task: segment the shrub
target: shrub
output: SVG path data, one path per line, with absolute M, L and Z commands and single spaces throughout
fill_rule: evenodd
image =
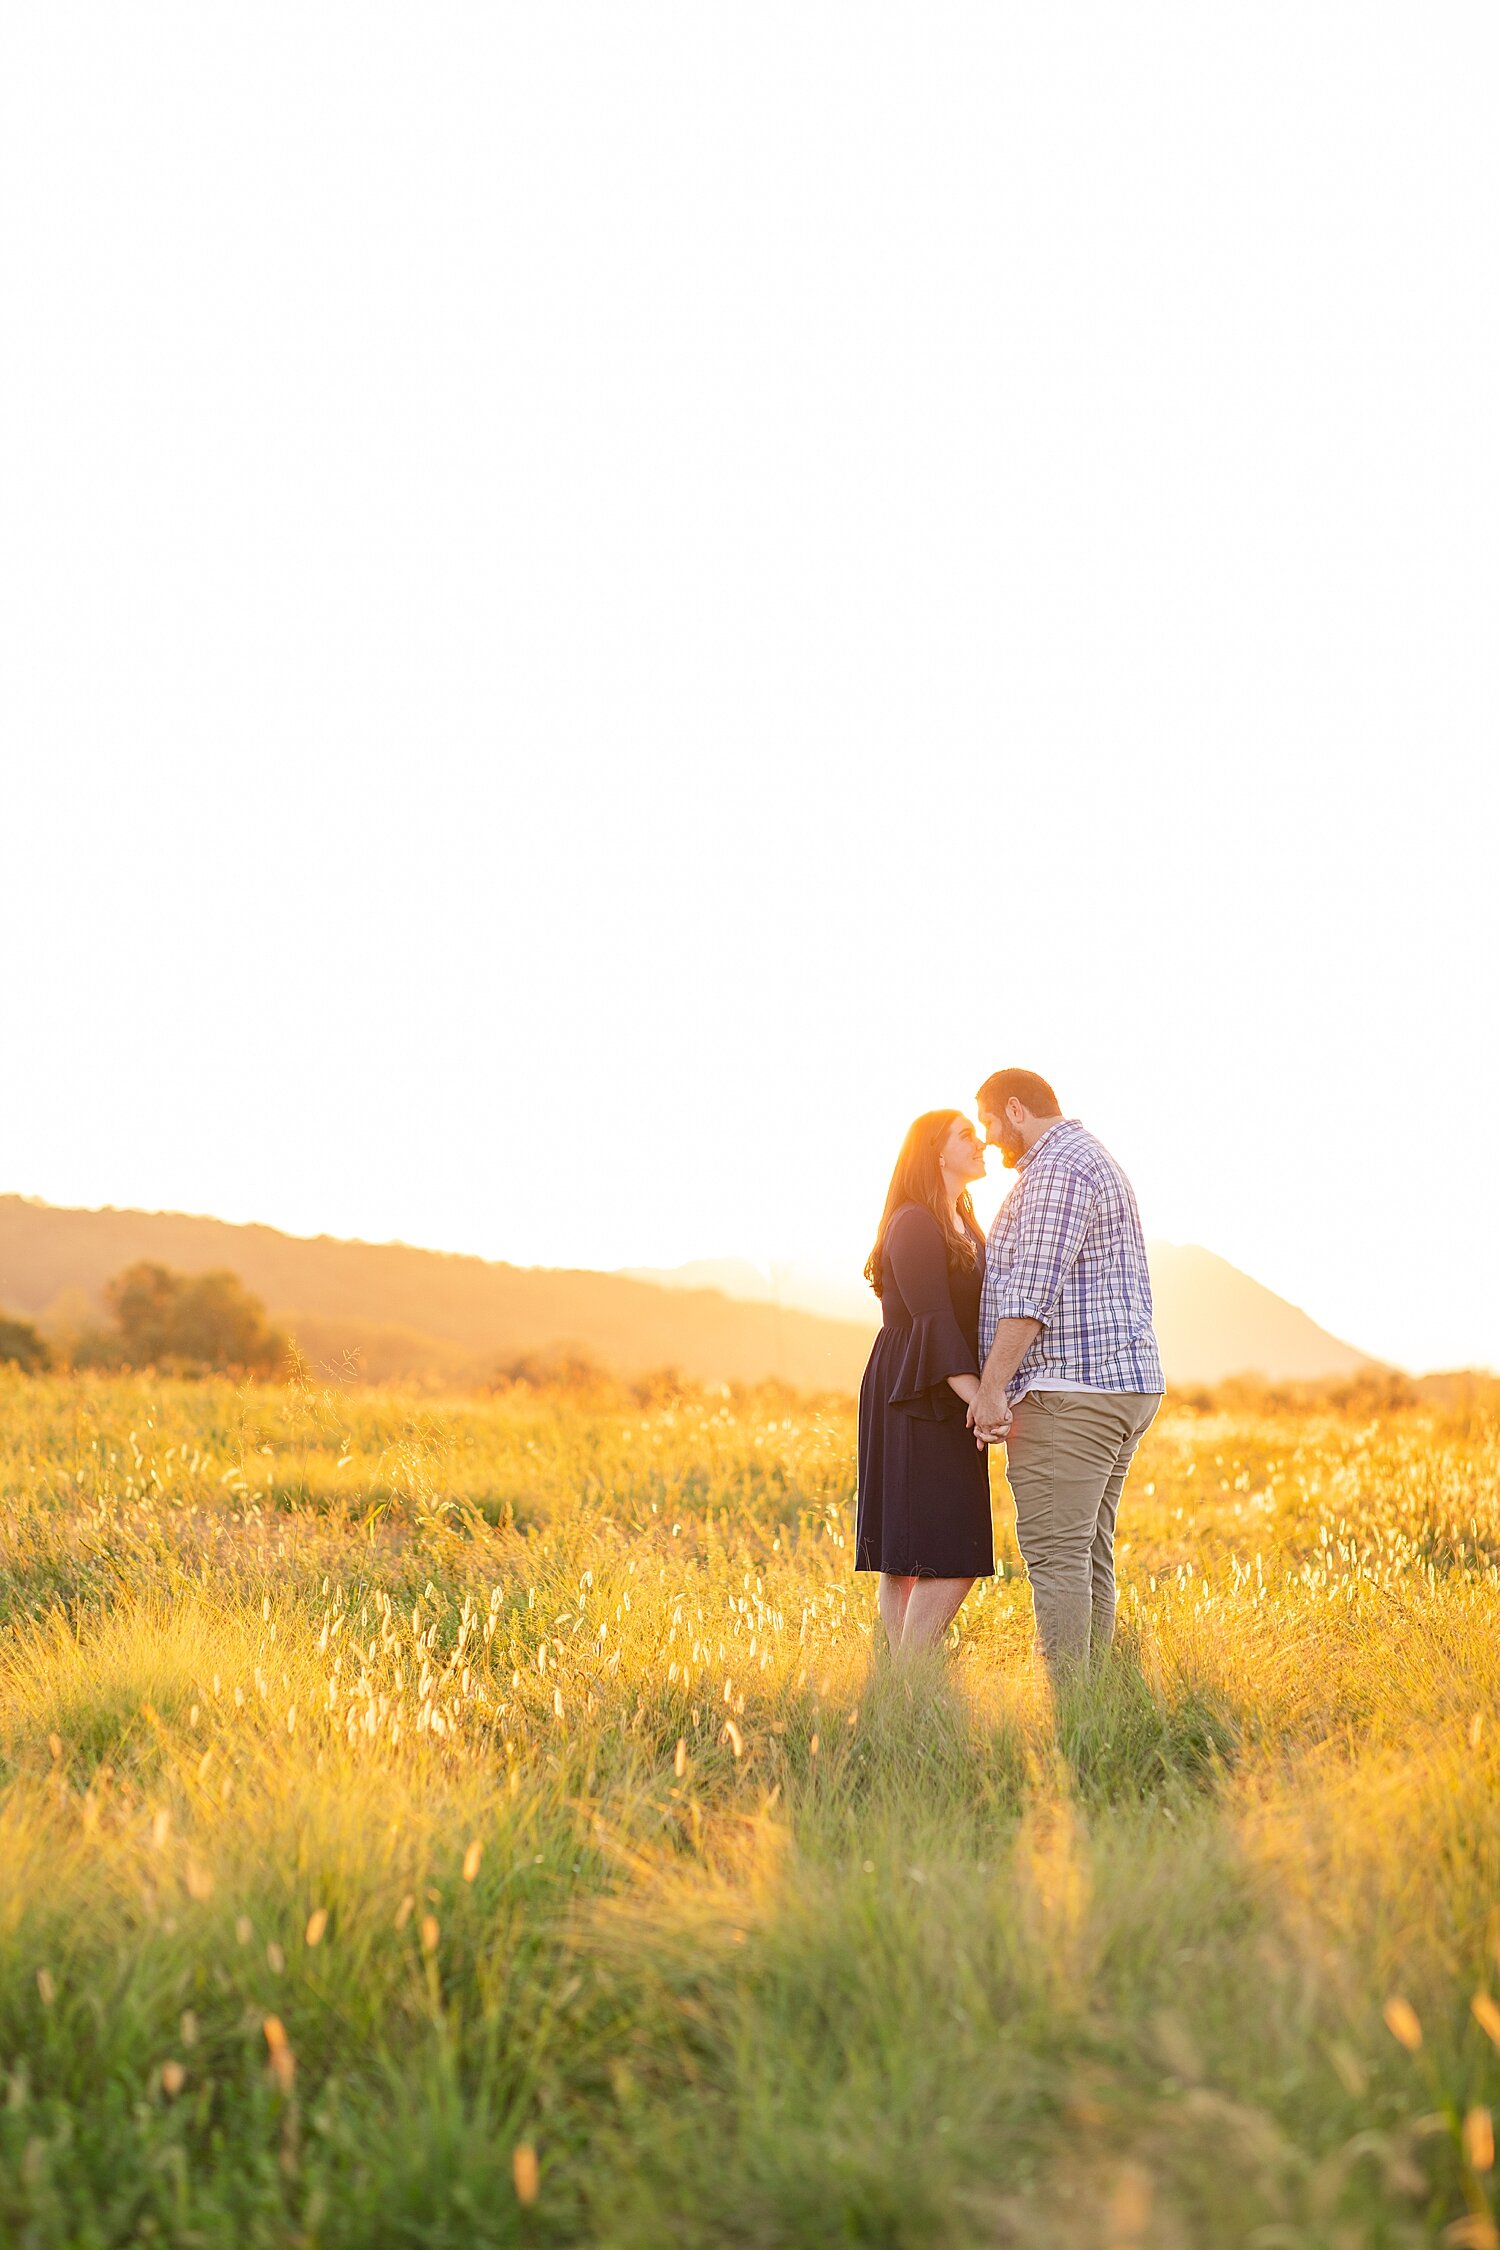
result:
M 0 1315 L 0 1365 L 14 1363 L 24 1372 L 43 1372 L 50 1366 L 51 1355 L 46 1342 L 32 1323 L 10 1316 Z
M 159 1264 L 144 1260 L 122 1271 L 106 1285 L 105 1298 L 116 1325 L 118 1350 L 128 1365 L 273 1372 L 286 1358 L 287 1340 L 268 1324 L 265 1307 L 232 1272 L 220 1270 L 185 1276 Z

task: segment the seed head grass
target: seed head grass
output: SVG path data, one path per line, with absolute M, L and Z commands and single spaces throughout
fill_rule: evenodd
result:
M 1395 2245 L 1486 2240 L 1496 2212 L 1493 2120 L 1500 2089 L 1500 1415 L 1484 1396 L 1439 1409 L 1164 1411 L 1142 1449 L 1122 1508 L 1117 1648 L 1054 1700 L 1032 1667 L 1029 1604 L 997 1463 L 998 1576 L 976 1587 L 941 1653 L 894 1667 L 852 1552 L 853 1411 L 844 1401 L 524 1392 L 469 1398 L 0 1371 L 0 2238 L 41 2250 L 122 2245 L 829 2245 Z

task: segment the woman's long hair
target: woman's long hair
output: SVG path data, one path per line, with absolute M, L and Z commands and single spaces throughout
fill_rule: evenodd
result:
M 942 1110 L 921 1114 L 906 1132 L 892 1176 L 875 1242 L 863 1271 L 877 1297 L 884 1296 L 883 1250 L 892 1216 L 909 1202 L 930 1209 L 942 1232 L 950 1270 L 975 1267 L 977 1226 L 967 1185 L 960 1193 L 956 1208 L 964 1229 L 961 1239 L 954 1229 L 940 1167 L 940 1155 L 952 1127 L 964 1117 L 960 1110 Z

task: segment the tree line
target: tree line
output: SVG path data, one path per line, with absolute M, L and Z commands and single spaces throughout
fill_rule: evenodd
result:
M 41 1372 L 62 1361 L 74 1367 L 113 1368 L 153 1367 L 168 1373 L 242 1372 L 274 1373 L 287 1358 L 287 1338 L 269 1322 L 265 1306 L 233 1272 L 222 1269 L 187 1275 L 152 1261 L 138 1261 L 111 1278 L 102 1293 L 109 1322 L 85 1329 L 62 1353 L 35 1323 L 0 1313 L 0 1364 L 11 1362 L 27 1372 Z

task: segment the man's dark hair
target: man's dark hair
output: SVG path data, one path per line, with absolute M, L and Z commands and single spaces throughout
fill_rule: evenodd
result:
M 1041 1117 L 1056 1117 L 1062 1114 L 1057 1098 L 1050 1084 L 1036 1073 L 1020 1068 L 1007 1068 L 992 1074 L 980 1088 L 976 1097 L 977 1107 L 994 1115 L 1002 1114 L 1006 1104 L 1012 1098 L 1019 1100 L 1032 1114 Z

